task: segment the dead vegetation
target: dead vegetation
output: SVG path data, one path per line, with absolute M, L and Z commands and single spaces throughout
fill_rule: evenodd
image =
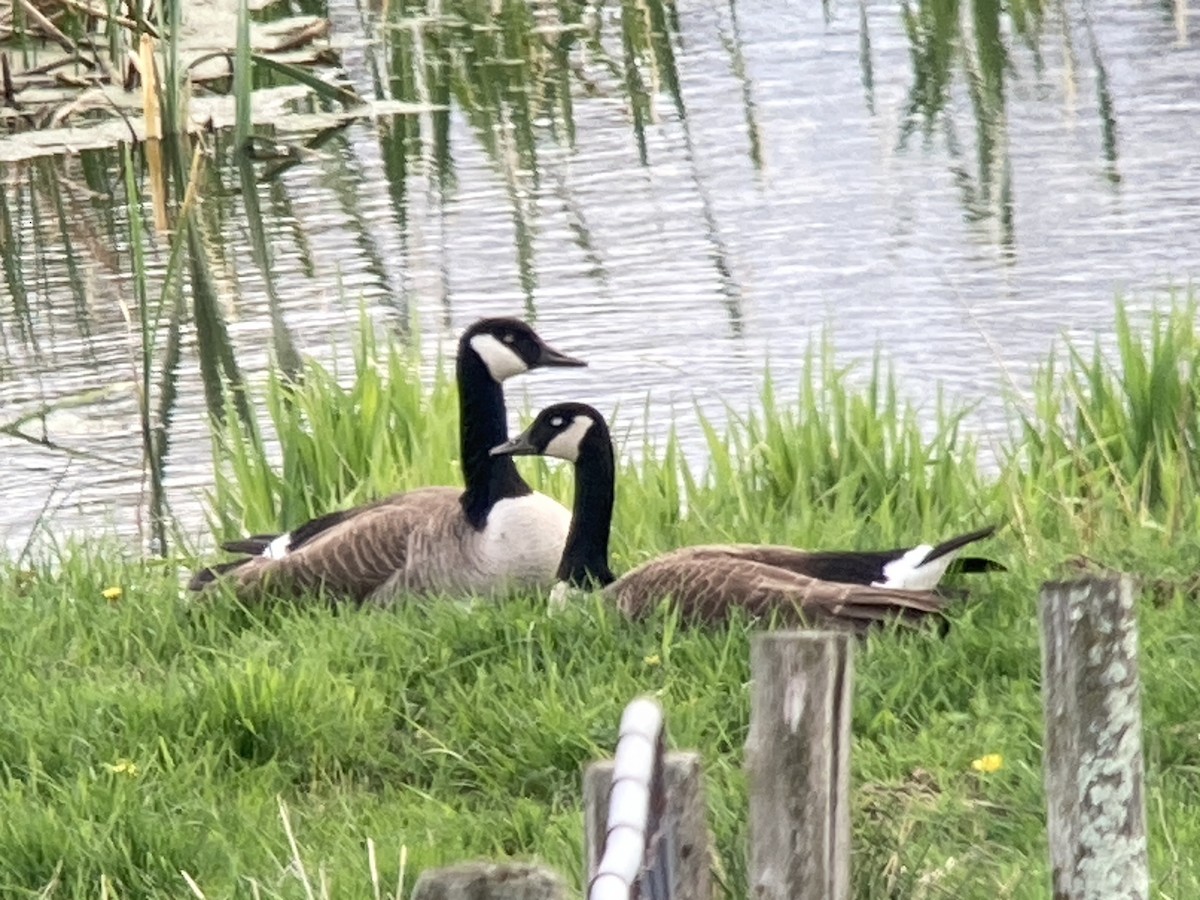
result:
M 174 34 L 157 7 L 132 0 L 118 7 L 79 0 L 13 0 L 0 14 L 0 126 L 0 162 L 10 162 L 42 155 L 113 146 L 119 141 L 156 136 L 159 123 L 152 123 L 147 133 L 146 111 L 166 106 L 161 92 L 175 90 L 176 128 L 195 132 L 232 123 L 234 102 L 230 92 L 237 37 L 237 0 L 206 0 L 182 3 Z M 249 45 L 253 58 L 281 75 L 279 86 L 253 92 L 253 117 L 258 121 L 291 110 L 304 110 L 298 101 L 316 94 L 323 81 L 312 76 L 323 66 L 337 65 L 337 53 L 331 41 L 329 20 L 315 16 L 295 16 L 249 25 Z M 328 82 L 329 93 L 351 107 L 361 102 L 353 92 Z M 175 73 L 164 72 L 168 49 Z M 309 73 L 304 79 L 286 77 L 297 70 Z

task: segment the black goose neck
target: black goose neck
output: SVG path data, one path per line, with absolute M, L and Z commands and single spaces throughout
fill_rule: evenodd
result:
M 581 442 L 579 455 L 575 463 L 575 488 L 572 520 L 557 577 L 575 587 L 586 588 L 608 585 L 616 579 L 608 563 L 608 548 L 615 493 L 615 464 L 613 447 L 607 429 L 597 422 Z
M 464 341 L 459 350 L 457 361 L 457 375 L 460 417 L 460 450 L 465 486 L 461 502 L 466 517 L 474 528 L 483 529 L 493 504 L 501 499 L 527 495 L 533 492 L 517 471 L 514 460 L 509 455 L 491 456 L 490 449 L 509 440 L 502 384 L 494 379 L 477 353 Z

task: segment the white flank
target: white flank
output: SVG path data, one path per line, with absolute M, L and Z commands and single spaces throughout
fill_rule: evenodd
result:
M 477 551 L 473 556 L 475 564 L 484 575 L 530 584 L 545 584 L 553 579 L 559 565 L 570 525 L 571 513 L 560 504 L 544 494 L 535 492 L 522 497 L 501 499 L 493 505 L 482 533 L 478 536 Z
M 913 548 L 900 557 L 886 564 L 883 568 L 884 579 L 874 582 L 872 586 L 910 590 L 931 590 L 937 586 L 953 559 L 958 555 L 958 551 L 945 554 L 926 564 L 926 559 L 933 549 L 932 545 L 923 544 Z
M 511 377 L 528 371 L 528 365 L 512 347 L 508 346 L 491 334 L 477 334 L 470 339 L 470 345 L 483 361 L 493 379 L 500 383 Z
M 269 559 L 278 559 L 286 556 L 290 549 L 291 537 L 290 533 L 284 533 L 270 542 L 262 553 L 262 556 Z
M 559 458 L 573 462 L 577 461 L 579 455 L 581 442 L 594 424 L 594 420 L 588 415 L 576 415 L 569 426 L 557 435 L 549 442 L 544 450 L 543 455 Z

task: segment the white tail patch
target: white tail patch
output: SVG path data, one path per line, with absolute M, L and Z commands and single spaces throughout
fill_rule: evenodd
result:
M 528 371 L 529 367 L 523 358 L 512 348 L 490 334 L 483 333 L 473 336 L 470 340 L 470 346 L 484 363 L 491 376 L 498 384 L 511 377 Z
M 263 551 L 261 556 L 270 559 L 279 559 L 287 555 L 290 549 L 291 539 L 290 533 L 284 533 L 271 541 Z
M 909 550 L 900 557 L 886 564 L 883 568 L 884 579 L 872 583 L 873 587 L 895 588 L 909 590 L 931 590 L 937 586 L 950 564 L 957 555 L 959 551 L 944 554 L 931 561 L 926 561 L 933 549 L 933 545 L 923 544 Z

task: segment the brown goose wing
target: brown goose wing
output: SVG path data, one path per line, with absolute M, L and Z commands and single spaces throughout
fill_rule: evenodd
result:
M 670 597 L 687 620 L 709 623 L 723 621 L 733 609 L 743 609 L 756 618 L 776 613 L 784 622 L 864 630 L 874 623 L 896 619 L 908 625 L 941 612 L 949 601 L 932 593 L 876 588 L 861 585 L 822 581 L 752 559 L 724 552 L 714 545 L 670 552 L 631 571 L 605 589 L 621 611 L 635 619 L 645 615 L 661 601 Z
M 403 502 L 407 494 L 401 493 L 352 508 L 333 511 L 313 518 L 287 531 L 289 551 L 294 550 L 333 527 L 377 506 Z M 256 556 L 266 551 L 271 543 L 284 534 L 282 531 L 255 535 L 223 542 L 220 547 L 229 552 L 246 554 Z
M 458 488 L 434 487 L 411 491 L 365 506 L 308 538 L 300 546 L 278 559 L 255 558 L 230 573 L 235 576 L 238 594 L 250 598 L 265 590 L 294 595 L 322 588 L 333 595 L 361 601 L 384 587 L 416 591 L 431 590 L 443 583 L 454 583 L 461 560 L 439 559 L 439 546 L 457 547 L 468 525 L 462 520 Z

